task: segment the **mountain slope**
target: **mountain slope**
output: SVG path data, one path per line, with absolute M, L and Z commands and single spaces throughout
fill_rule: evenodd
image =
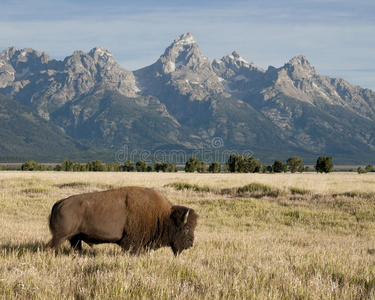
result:
M 39 116 L 29 108 L 19 104 L 15 101 L 0 94 L 0 155 L 2 159 L 16 157 L 58 157 L 78 155 L 81 151 L 81 153 L 90 149 L 86 146 L 63 133 L 59 128 Z
M 186 139 L 187 134 L 184 129 L 167 111 L 157 98 L 151 96 L 145 97 L 128 97 L 123 95 L 117 91 L 112 90 L 98 89 L 68 103 L 55 112 L 51 117 L 54 122 L 62 127 L 73 137 L 99 148 L 109 150 L 111 149 L 116 150 L 126 145 L 134 148 L 151 150 L 162 145 L 166 146 L 175 144 L 190 148 L 192 147 L 190 139 Z

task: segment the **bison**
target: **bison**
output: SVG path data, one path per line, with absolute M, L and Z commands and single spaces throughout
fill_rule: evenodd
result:
M 53 237 L 47 244 L 47 249 L 57 249 L 65 240 L 69 240 L 72 250 L 81 252 L 82 246 L 82 241 L 90 245 L 104 243 L 116 243 L 125 251 L 129 251 L 133 254 L 137 254 L 146 249 L 157 249 L 161 247 L 170 246 L 175 256 L 179 254 L 184 250 L 193 246 L 195 228 L 197 224 L 198 215 L 193 209 L 182 206 L 172 204 L 158 192 L 150 188 L 138 187 L 125 187 L 104 191 L 75 195 L 56 202 L 52 208 L 49 220 L 49 227 Z

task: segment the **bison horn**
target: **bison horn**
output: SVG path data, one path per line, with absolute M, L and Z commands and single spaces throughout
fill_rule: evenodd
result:
M 188 217 L 190 210 L 189 208 L 188 211 L 184 214 L 183 219 L 183 224 L 186 224 L 188 220 Z

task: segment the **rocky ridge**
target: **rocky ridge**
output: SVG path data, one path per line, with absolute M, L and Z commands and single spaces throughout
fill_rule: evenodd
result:
M 352 157 L 361 153 L 371 156 L 375 148 L 375 92 L 352 85 L 342 79 L 320 75 L 303 55 L 296 56 L 280 68 L 270 67 L 264 70 L 247 61 L 236 51 L 212 62 L 202 53 L 192 33 L 188 33 L 176 38 L 155 63 L 132 73 L 121 67 L 110 52 L 102 47 L 96 47 L 87 53 L 77 51 L 62 61 L 53 60 L 46 54 L 30 49 L 19 50 L 12 46 L 0 53 L 0 92 L 35 110 L 39 115 L 64 129 L 69 135 L 101 149 L 114 150 L 126 143 L 136 148 L 143 147 L 154 149 L 162 147 L 191 149 L 211 146 L 211 140 L 215 137 L 221 137 L 226 148 L 237 149 L 252 149 L 256 156 L 258 151 L 272 157 L 273 153 L 301 153 Z

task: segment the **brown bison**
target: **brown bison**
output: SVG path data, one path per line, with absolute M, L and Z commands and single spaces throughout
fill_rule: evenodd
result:
M 119 189 L 75 195 L 56 202 L 52 208 L 49 223 L 50 230 L 53 236 L 47 245 L 47 249 L 57 249 L 65 240 L 69 240 L 73 250 L 81 251 L 83 241 L 90 245 L 104 243 L 116 243 L 124 250 L 136 254 L 145 249 L 156 249 L 166 246 L 170 246 L 176 255 L 193 246 L 195 228 L 197 223 L 198 215 L 194 210 L 183 206 L 173 205 L 157 191 L 148 188 L 138 187 L 124 187 Z

